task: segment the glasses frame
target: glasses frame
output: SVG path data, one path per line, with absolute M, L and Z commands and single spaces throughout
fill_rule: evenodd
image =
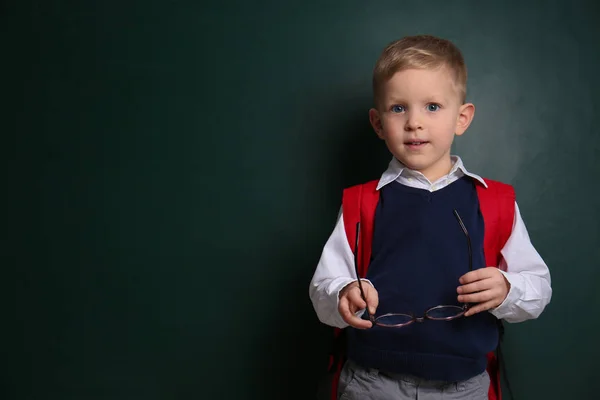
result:
M 463 306 L 451 305 L 439 305 L 426 310 L 423 317 L 417 317 L 410 313 L 389 313 L 376 317 L 368 312 L 368 307 L 364 307 L 369 319 L 372 323 L 372 327 L 376 326 L 394 328 L 400 328 L 416 322 L 422 323 L 426 320 L 441 321 L 450 321 L 463 316 L 470 307 L 470 303 L 463 303 Z M 358 259 L 360 231 L 360 220 L 356 225 L 356 235 L 354 257 L 354 263 L 358 284 L 363 301 L 368 305 L 358 270 Z M 455 208 L 453 212 L 467 240 L 469 260 L 469 272 L 473 271 L 472 258 L 472 246 L 470 236 L 464 222 Z M 433 311 L 444 307 L 449 308 L 453 307 L 460 311 L 455 315 L 448 317 L 432 317 L 427 314 Z M 407 322 L 398 324 L 387 324 L 376 321 L 384 317 L 394 316 L 392 315 L 405 316 L 410 318 Z

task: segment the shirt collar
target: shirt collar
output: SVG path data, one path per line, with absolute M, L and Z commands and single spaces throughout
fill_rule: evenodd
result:
M 415 176 L 419 176 L 423 179 L 427 179 L 419 172 L 408 168 L 397 159 L 393 157 L 388 166 L 387 170 L 382 175 L 377 186 L 377 190 L 379 190 L 384 186 L 394 181 L 403 174 Z M 461 175 L 465 175 L 477 180 L 487 189 L 487 185 L 483 178 L 478 175 L 469 172 L 464 165 L 462 159 L 458 156 L 451 156 L 451 159 L 453 166 L 448 175 L 449 176 L 456 174 Z

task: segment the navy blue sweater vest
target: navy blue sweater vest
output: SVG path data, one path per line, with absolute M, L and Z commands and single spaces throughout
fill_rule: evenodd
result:
M 464 177 L 444 188 L 434 192 L 413 188 L 395 182 L 382 187 L 375 215 L 372 251 L 367 277 L 378 291 L 380 300 L 376 316 L 388 313 L 410 313 L 421 318 L 427 309 L 439 305 L 463 305 L 457 301 L 459 278 L 469 270 L 467 240 L 453 212 L 457 209 L 471 237 L 474 270 L 485 267 L 483 248 L 484 223 L 475 186 L 470 177 Z M 495 349 L 498 341 L 497 319 L 487 311 L 469 317 L 463 317 L 450 321 L 423 320 L 401 328 L 376 327 L 366 330 L 348 328 L 348 357 L 364 367 L 395 373 L 405 373 L 426 379 L 452 382 L 468 379 L 484 371 L 486 367 L 486 354 Z

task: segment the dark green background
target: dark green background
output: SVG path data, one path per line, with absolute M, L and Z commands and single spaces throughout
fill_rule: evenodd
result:
M 368 124 L 371 70 L 381 50 L 388 42 L 407 34 L 430 33 L 452 39 L 463 50 L 469 69 L 469 99 L 478 107 L 473 125 L 454 147 L 473 172 L 512 183 L 533 242 L 550 266 L 555 297 L 541 319 L 507 327 L 506 350 L 511 383 L 519 400 L 588 399 L 597 395 L 600 257 L 598 186 L 600 51 L 599 7 L 592 2 L 470 1 L 218 2 L 172 1 L 24 1 L 0 1 L 0 25 L 5 217 L 3 304 L 3 399 L 310 399 L 324 363 L 329 330 L 318 323 L 308 298 L 308 285 L 323 246 L 334 224 L 344 186 L 379 176 L 390 157 Z

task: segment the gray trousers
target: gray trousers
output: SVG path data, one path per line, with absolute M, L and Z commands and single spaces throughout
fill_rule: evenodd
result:
M 468 380 L 459 382 L 451 382 L 429 381 L 407 375 L 386 373 L 373 369 L 364 369 L 349 359 L 344 366 L 339 379 L 338 400 L 487 400 L 490 381 L 486 371 Z

